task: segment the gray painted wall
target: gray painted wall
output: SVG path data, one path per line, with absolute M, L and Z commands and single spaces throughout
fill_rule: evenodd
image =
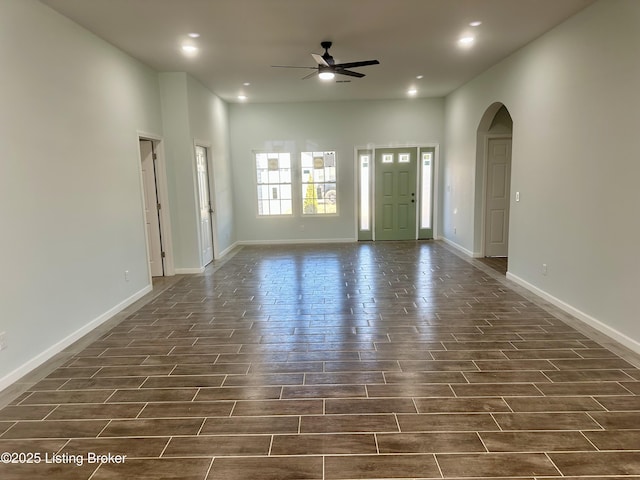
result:
M 233 169 L 237 239 L 243 242 L 309 241 L 354 240 L 356 236 L 356 213 L 354 148 L 366 146 L 393 146 L 423 144 L 442 144 L 444 137 L 444 99 L 412 99 L 397 101 L 371 101 L 281 104 L 235 104 L 230 107 L 231 148 Z M 252 150 L 273 150 L 292 151 L 294 166 L 299 160 L 299 154 L 303 151 L 335 150 L 338 164 L 338 216 L 306 217 L 297 216 L 282 218 L 257 217 L 254 162 Z M 294 170 L 294 181 L 301 174 Z
M 189 269 L 198 270 L 201 266 L 198 245 L 197 216 L 195 188 L 195 156 L 193 140 L 191 133 L 187 83 L 187 73 L 159 73 L 161 91 L 163 124 L 165 134 L 163 140 L 165 151 L 171 219 L 174 262 L 177 274 Z
M 165 135 L 164 139 L 172 224 L 172 231 L 176 271 L 180 273 L 193 272 L 204 267 L 201 257 L 199 213 L 195 167 L 195 142 L 209 148 L 209 167 L 212 202 L 216 208 L 214 245 L 216 255 L 232 246 L 235 239 L 233 220 L 233 203 L 231 199 L 231 170 L 229 146 L 228 114 L 226 104 L 190 76 L 183 72 L 159 73 L 161 89 L 162 110 Z
M 212 203 L 215 208 L 214 219 L 214 247 L 216 258 L 230 248 L 235 241 L 235 228 L 233 222 L 233 202 L 230 145 L 229 134 L 229 114 L 227 104 L 207 89 L 191 76 L 187 76 L 189 116 L 189 122 L 192 138 L 209 146 L 209 168 Z
M 601 0 L 448 96 L 446 100 L 446 150 L 443 182 L 446 186 L 443 202 L 444 236 L 469 253 L 480 253 L 480 246 L 474 242 L 474 216 L 482 204 L 474 201 L 476 184 L 476 131 L 486 109 L 495 102 L 504 102 L 513 119 L 513 157 L 512 170 L 509 267 L 511 277 L 633 348 L 640 350 L 640 324 L 637 320 L 640 261 L 637 248 L 640 231 L 640 190 L 636 187 L 640 172 L 640 95 L 640 58 L 636 51 L 640 41 L 640 2 L 633 0 Z M 516 204 L 513 197 L 519 190 L 522 200 Z M 548 275 L 542 273 L 542 263 L 548 264 Z
M 0 330 L 7 333 L 8 348 L 0 352 L 0 386 L 32 368 L 73 337 L 149 288 L 142 203 L 138 130 L 162 135 L 158 80 L 156 73 L 38 2 L 31 0 L 2 0 L 0 7 L 0 213 L 1 222 L 0 249 L 3 253 L 3 272 L 0 290 Z M 130 271 L 129 281 L 125 281 L 124 270 Z
M 0 192 L 3 226 L 0 248 L 8 253 L 2 287 L 0 332 L 6 332 L 9 348 L 0 353 L 0 390 L 152 288 L 148 276 L 138 137 L 142 133 L 161 139 L 165 157 L 172 228 L 174 263 L 177 270 L 201 269 L 196 202 L 194 140 L 210 145 L 216 229 L 215 250 L 218 255 L 229 249 L 235 240 L 227 105 L 185 73 L 157 73 L 35 0 L 5 0 L 0 3 L 0 105 L 0 154 L 2 170 Z M 15 48 L 15 38 L 21 38 L 19 50 Z M 23 35 L 26 24 L 31 33 Z

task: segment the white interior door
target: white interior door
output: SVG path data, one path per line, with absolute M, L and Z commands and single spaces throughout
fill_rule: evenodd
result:
M 147 232 L 149 262 L 152 276 L 163 276 L 164 274 L 159 216 L 156 178 L 155 169 L 155 157 L 153 149 L 153 142 L 149 140 L 140 140 L 141 165 L 144 195 L 144 202 L 145 220 Z
M 511 138 L 506 138 L 494 139 L 489 139 L 488 146 L 486 195 L 485 228 L 485 257 L 508 257 L 508 249 L 509 218 L 510 196 L 511 160 Z
M 197 180 L 199 200 L 200 221 L 201 225 L 200 231 L 201 237 L 201 252 L 203 267 L 213 261 L 213 243 L 212 220 L 211 216 L 213 212 L 211 205 L 210 196 L 206 148 L 200 146 L 196 146 Z

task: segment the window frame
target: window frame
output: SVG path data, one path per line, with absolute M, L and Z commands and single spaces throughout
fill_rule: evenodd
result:
M 308 217 L 324 217 L 339 216 L 339 211 L 337 154 L 336 150 L 316 150 L 300 152 L 300 160 L 299 165 L 300 169 L 299 176 L 297 183 L 300 186 L 299 199 L 300 216 L 303 218 Z M 316 178 L 316 170 L 322 170 L 322 179 Z M 318 190 L 322 186 L 322 196 L 320 199 L 317 194 Z M 313 181 L 307 181 L 308 175 L 313 175 Z M 321 204 L 324 211 L 317 211 L 317 207 Z M 321 160 L 323 163 L 321 168 L 316 168 Z M 313 192 L 313 196 L 309 199 L 308 192 Z M 328 200 L 326 194 L 333 191 Z M 327 206 L 328 205 L 335 205 L 335 209 Z M 308 164 L 308 157 L 310 157 L 311 164 Z M 315 172 L 309 172 L 310 168 Z M 326 162 L 330 162 L 329 166 Z M 327 211 L 328 207 L 331 211 Z
M 295 206 L 294 202 L 295 196 L 294 187 L 295 185 L 294 180 L 295 174 L 294 163 L 292 159 L 293 155 L 291 152 L 277 152 L 273 151 L 253 150 L 253 168 L 255 208 L 257 218 L 289 218 L 294 216 L 294 210 Z M 277 182 L 269 181 L 269 174 L 270 168 L 269 161 L 278 160 L 278 173 L 279 177 Z M 280 208 L 280 213 L 271 213 L 271 202 L 278 201 Z M 289 186 L 290 198 L 283 198 L 281 195 L 283 186 Z M 282 214 L 282 204 L 287 201 L 289 202 L 290 211 Z M 282 168 L 280 165 L 283 156 L 287 156 L 288 163 L 288 168 Z M 260 213 L 264 202 L 268 202 L 269 208 L 269 213 Z M 267 198 L 263 198 L 260 194 L 261 187 L 266 187 L 268 193 Z M 277 188 L 279 193 L 279 198 L 272 198 L 271 195 L 273 188 Z M 282 172 L 288 170 L 288 182 L 281 180 Z M 260 176 L 265 170 L 268 181 L 261 183 Z M 259 161 L 267 160 L 267 166 L 260 168 Z M 267 156 L 262 160 L 260 156 Z

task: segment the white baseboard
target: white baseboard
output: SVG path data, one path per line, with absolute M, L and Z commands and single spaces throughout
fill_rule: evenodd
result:
M 606 324 L 559 299 L 519 277 L 507 271 L 506 277 L 521 286 L 581 321 L 637 353 L 640 353 L 640 343 Z
M 441 240 L 445 242 L 448 245 L 460 251 L 466 255 L 473 258 L 476 258 L 476 254 L 470 250 L 467 249 L 449 239 L 445 237 L 441 237 Z
M 231 251 L 239 246 L 239 244 L 238 242 L 234 242 L 234 243 L 222 251 L 223 252 L 218 252 L 218 255 L 216 259 L 221 259 L 231 252 Z
M 237 245 L 282 245 L 305 244 L 316 244 L 339 243 L 353 243 L 357 242 L 357 238 L 335 238 L 333 239 L 303 239 L 281 240 L 245 240 L 236 242 Z
M 123 301 L 53 345 L 24 364 L 0 379 L 0 391 L 5 389 L 36 368 L 59 353 L 82 337 L 131 305 L 153 290 L 152 285 L 148 285 L 138 292 Z

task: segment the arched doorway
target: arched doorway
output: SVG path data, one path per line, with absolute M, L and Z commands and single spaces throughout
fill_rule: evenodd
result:
M 476 195 L 474 251 L 479 253 L 479 257 L 504 259 L 504 271 L 506 271 L 506 261 L 508 257 L 509 231 L 509 214 L 511 205 L 511 151 L 513 127 L 513 122 L 510 113 L 504 104 L 496 102 L 487 109 L 480 122 L 477 133 Z

